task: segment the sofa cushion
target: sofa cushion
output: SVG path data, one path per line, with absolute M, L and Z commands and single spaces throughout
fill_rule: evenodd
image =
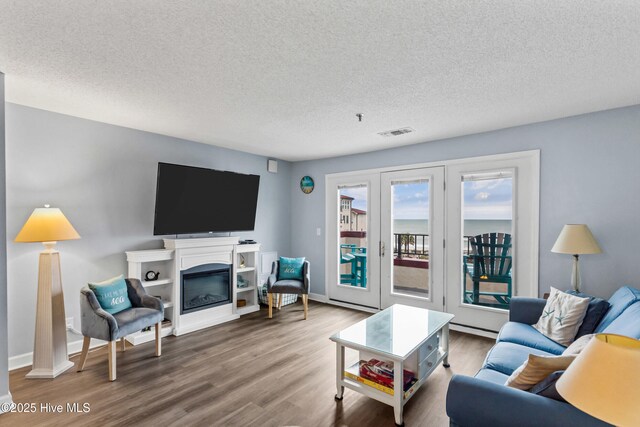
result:
M 509 375 L 516 369 L 522 365 L 528 358 L 529 354 L 534 354 L 544 356 L 555 355 L 545 351 L 509 342 L 498 342 L 489 352 L 486 357 L 483 368 L 490 369 Z
M 617 290 L 608 301 L 611 306 L 595 330 L 596 333 L 601 333 L 619 316 L 631 305 L 640 300 L 640 290 L 634 289 L 626 286 Z
M 567 290 L 566 293 L 585 298 L 589 298 L 589 303 L 587 311 L 575 337 L 577 339 L 585 335 L 592 334 L 597 326 L 600 322 L 609 308 L 610 306 L 609 302 L 603 299 L 578 292 L 574 290 Z
M 510 342 L 545 351 L 557 355 L 562 353 L 565 349 L 565 347 L 548 338 L 543 335 L 532 326 L 517 322 L 507 322 L 501 329 L 498 336 L 498 342 Z
M 640 339 L 640 300 L 629 307 L 606 327 L 602 332 L 622 335 L 637 339 Z
M 163 318 L 163 314 L 162 311 L 147 308 L 137 307 L 122 311 L 113 315 L 118 325 L 118 333 L 115 339 L 137 332 L 153 324 L 162 322 Z
M 507 380 L 509 376 L 503 373 L 496 371 L 492 369 L 482 369 L 475 375 L 475 379 L 476 378 L 491 382 L 498 385 L 503 386 Z

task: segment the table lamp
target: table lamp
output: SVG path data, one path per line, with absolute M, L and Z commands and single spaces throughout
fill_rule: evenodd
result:
M 65 308 L 61 277 L 59 251 L 55 250 L 56 241 L 78 239 L 79 235 L 64 215 L 60 209 L 50 207 L 46 204 L 44 208 L 36 208 L 26 222 L 16 237 L 14 242 L 42 242 L 46 249 L 40 253 L 39 260 L 38 287 L 36 321 L 32 370 L 27 374 L 26 378 L 54 378 L 74 365 L 68 359 Z
M 597 334 L 587 345 L 560 378 L 556 384 L 556 388 L 560 395 L 577 408 L 584 412 L 608 423 L 618 426 L 640 426 L 640 341 L 629 337 L 611 334 Z
M 556 253 L 569 254 L 573 255 L 573 267 L 571 279 L 572 286 L 574 290 L 579 292 L 581 283 L 578 260 L 580 254 L 596 254 L 602 252 L 595 238 L 586 224 L 566 224 L 563 228 L 554 245 L 550 251 Z

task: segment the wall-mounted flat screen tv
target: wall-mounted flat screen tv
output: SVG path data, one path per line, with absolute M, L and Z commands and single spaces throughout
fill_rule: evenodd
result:
M 154 229 L 154 235 L 189 234 L 215 232 L 254 231 L 260 176 L 166 163 L 160 162 L 158 166 Z

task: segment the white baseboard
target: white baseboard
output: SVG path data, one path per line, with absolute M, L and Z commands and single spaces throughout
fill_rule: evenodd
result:
M 11 393 L 8 392 L 7 394 L 0 396 L 0 415 L 6 412 L 1 409 L 7 404 L 9 404 L 13 403 Z
M 474 335 L 480 336 L 493 339 L 497 339 L 498 334 L 494 332 L 477 329 L 460 325 L 450 324 L 450 330 L 464 333 Z
M 9 371 L 15 370 L 21 368 L 32 365 L 33 361 L 33 351 L 25 354 L 9 357 L 8 362 L 8 367 Z M 83 340 L 76 341 L 70 342 L 67 345 L 69 356 L 82 351 L 82 346 Z M 108 342 L 96 339 L 92 339 L 91 342 L 90 349 L 106 345 Z
M 309 293 L 308 296 L 309 299 L 315 301 L 323 303 L 326 303 L 327 301 L 327 300 L 326 296 L 321 294 Z
M 376 313 L 380 311 L 379 309 L 361 306 L 359 305 L 346 303 L 337 301 L 331 300 L 327 298 L 325 302 L 328 304 L 352 309 L 369 313 Z

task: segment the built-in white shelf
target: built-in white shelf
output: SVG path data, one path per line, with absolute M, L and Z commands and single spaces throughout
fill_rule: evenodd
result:
M 240 293 L 245 292 L 252 291 L 256 289 L 256 286 L 253 285 L 248 287 L 242 288 L 238 287 L 237 289 L 237 293 Z
M 155 328 L 152 328 L 151 330 L 134 334 L 127 336 L 127 341 L 133 345 L 136 345 L 155 340 Z M 170 324 L 161 328 L 161 336 L 165 337 L 173 334 L 173 326 Z
M 242 267 L 237 269 L 237 273 L 251 272 L 256 270 L 256 267 Z
M 242 315 L 240 316 L 247 314 L 258 311 L 260 310 L 260 306 L 257 304 L 253 305 L 249 305 L 244 307 L 241 307 L 237 308 L 237 314 Z
M 152 287 L 165 285 L 174 283 L 171 279 L 159 279 L 161 280 L 149 281 L 142 281 L 142 283 L 143 287 L 148 288 Z
M 138 279 L 149 295 L 161 297 L 165 311 L 164 317 L 172 322 L 162 327 L 161 332 L 162 337 L 173 334 L 174 330 L 173 319 L 173 281 L 170 276 L 174 259 L 174 249 L 157 249 L 154 250 L 126 251 L 126 257 L 128 264 L 128 277 Z M 126 337 L 127 341 L 134 345 L 154 340 L 155 338 L 155 331 L 153 327 L 151 331 L 134 333 Z M 147 271 L 159 272 L 161 279 L 150 281 L 143 280 Z

